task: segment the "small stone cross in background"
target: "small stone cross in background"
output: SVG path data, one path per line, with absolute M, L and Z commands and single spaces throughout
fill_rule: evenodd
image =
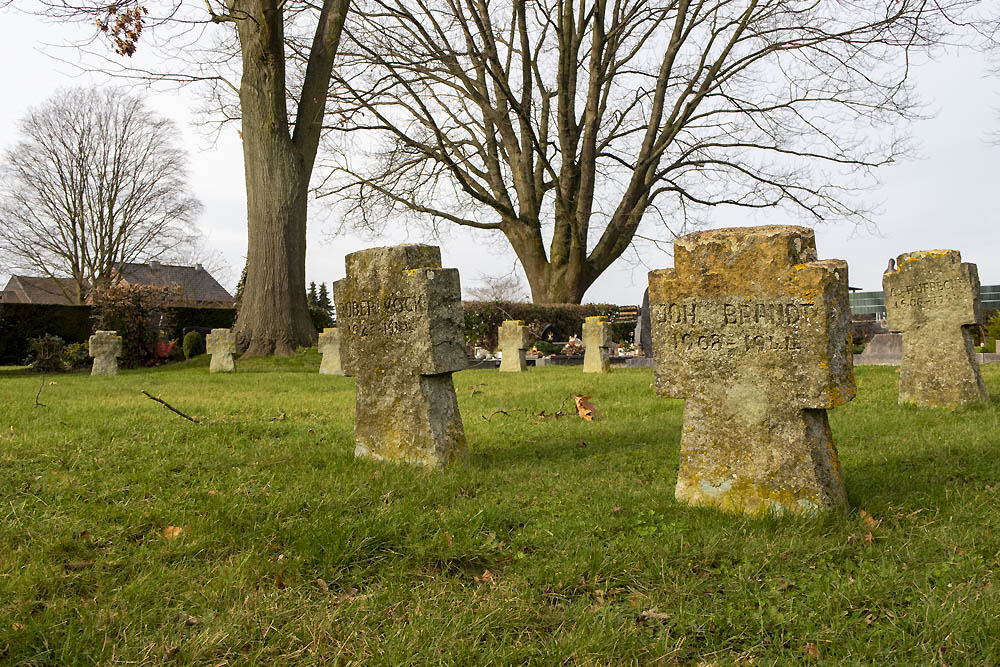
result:
M 318 350 L 322 356 L 321 364 L 319 374 L 344 375 L 341 365 L 340 346 L 340 336 L 337 328 L 325 328 L 318 338 Z
M 118 363 L 117 359 L 122 353 L 122 337 L 118 336 L 116 331 L 97 330 L 89 339 L 89 355 L 94 358 L 91 376 L 118 375 Z
M 606 373 L 610 370 L 609 349 L 612 343 L 611 336 L 611 326 L 606 317 L 602 316 L 590 316 L 585 319 L 582 332 L 583 344 L 585 351 L 583 373 Z
M 222 328 L 213 329 L 206 339 L 206 350 L 211 356 L 210 373 L 225 372 L 235 372 L 233 355 L 236 351 L 236 344 L 235 337 L 230 329 Z
M 884 272 L 883 283 L 889 331 L 902 333 L 903 352 L 900 374 L 899 402 L 928 407 L 952 407 L 989 400 L 975 356 L 970 329 L 981 320 L 980 287 L 976 264 L 962 262 L 960 252 L 955 250 L 935 250 L 901 254 L 897 259 L 895 269 Z
M 498 329 L 499 343 L 502 354 L 499 370 L 503 372 L 520 372 L 526 370 L 527 366 L 526 357 L 526 349 L 530 341 L 528 327 L 523 325 L 523 320 L 505 320 Z

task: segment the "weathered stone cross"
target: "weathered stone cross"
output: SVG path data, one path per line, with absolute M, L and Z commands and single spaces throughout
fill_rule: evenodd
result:
M 846 262 L 839 260 L 818 261 L 813 231 L 802 227 L 767 226 L 706 231 L 683 237 L 674 242 L 674 269 L 649 272 L 649 287 L 657 390 L 661 395 L 685 398 L 676 498 L 683 502 L 745 512 L 784 511 L 811 512 L 847 501 L 826 410 L 851 400 L 856 391 L 848 345 L 850 318 Z
M 235 337 L 230 329 L 222 328 L 212 329 L 212 331 L 206 338 L 206 350 L 211 356 L 210 373 L 224 372 L 235 372 L 233 355 L 236 351 Z
M 520 372 L 526 370 L 527 366 L 526 357 L 526 349 L 530 341 L 528 327 L 523 325 L 523 320 L 505 320 L 498 331 L 500 349 L 502 350 L 501 364 L 499 368 L 500 372 Z
M 343 371 L 341 366 L 340 343 L 339 329 L 335 328 L 324 328 L 323 332 L 318 336 L 318 351 L 323 355 L 319 372 L 322 374 L 343 375 Z
M 583 373 L 606 373 L 610 370 L 609 348 L 612 343 L 611 336 L 611 327 L 606 317 L 602 316 L 590 316 L 585 319 L 582 330 L 582 340 L 585 351 Z
M 346 256 L 346 278 L 334 283 L 334 294 L 341 340 L 341 358 L 344 374 L 356 377 L 355 455 L 432 466 L 446 464 L 466 455 L 467 446 L 451 374 L 466 367 L 460 283 L 457 269 L 442 269 L 439 247 L 413 244 L 363 250 Z
M 97 330 L 89 339 L 89 355 L 94 358 L 91 376 L 118 375 L 118 363 L 117 359 L 122 353 L 122 337 L 118 336 L 116 331 Z
M 976 264 L 962 262 L 960 252 L 955 250 L 934 250 L 901 254 L 897 259 L 895 269 L 883 274 L 883 285 L 889 330 L 902 333 L 903 351 L 900 376 L 899 402 L 934 407 L 952 407 L 989 400 L 974 353 L 970 329 L 981 320 L 980 287 Z

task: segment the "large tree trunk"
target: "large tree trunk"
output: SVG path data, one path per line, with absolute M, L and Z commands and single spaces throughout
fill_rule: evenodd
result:
M 308 175 L 303 173 L 294 151 L 276 149 L 272 146 L 262 147 L 263 156 L 247 142 L 244 153 L 248 201 L 248 234 L 247 275 L 235 329 L 239 346 L 245 356 L 292 355 L 297 347 L 315 345 L 316 332 L 308 312 L 305 277 L 306 221 Z
M 507 221 L 502 228 L 523 267 L 531 290 L 533 303 L 540 304 L 567 303 L 581 303 L 583 296 L 594 280 L 582 247 L 577 244 L 570 244 L 560 251 L 553 251 L 550 258 L 546 256 L 539 226 Z
M 248 240 L 247 273 L 235 330 L 239 348 L 246 356 L 291 355 L 297 347 L 315 345 L 316 334 L 308 313 L 306 298 L 305 270 L 307 193 L 312 160 L 306 160 L 292 139 L 287 118 L 282 10 L 273 0 L 244 0 L 233 4 L 253 19 L 237 21 L 244 66 L 240 89 L 248 211 Z

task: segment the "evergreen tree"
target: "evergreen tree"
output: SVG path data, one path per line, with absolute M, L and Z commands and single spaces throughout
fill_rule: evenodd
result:
M 312 307 L 319 305 L 317 294 L 317 290 L 316 283 L 312 281 L 309 286 L 307 301 L 309 306 Z
M 326 311 L 329 312 L 333 306 L 325 283 L 320 283 L 317 304 Z

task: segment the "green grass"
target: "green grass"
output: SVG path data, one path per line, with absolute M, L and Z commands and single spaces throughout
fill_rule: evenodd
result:
M 578 368 L 545 368 L 518 375 L 466 370 L 453 376 L 472 453 L 469 464 L 438 473 L 353 459 L 353 379 L 317 375 L 318 356 L 308 351 L 290 359 L 242 361 L 235 376 L 208 375 L 206 357 L 160 369 L 123 372 L 118 378 L 91 378 L 85 374 L 49 376 L 34 408 L 40 378 L 14 369 L 0 369 L 0 665 L 162 664 L 247 665 L 555 664 L 779 665 L 817 662 L 842 665 L 1000 665 L 1000 414 L 998 402 L 954 412 L 898 407 L 894 368 L 858 368 L 859 397 L 831 415 L 852 508 L 816 518 L 739 517 L 678 505 L 674 498 L 682 402 L 654 397 L 650 370 L 618 370 L 606 376 L 583 375 Z M 591 394 L 601 416 L 593 424 L 571 416 L 538 420 L 535 413 L 571 409 L 571 393 Z M 204 422 L 191 424 L 140 394 L 143 389 Z M 992 395 L 1000 398 L 1000 364 L 982 369 Z M 164 538 L 167 527 L 182 527 L 179 538 Z M 871 528 L 859 510 L 869 512 L 878 525 Z

